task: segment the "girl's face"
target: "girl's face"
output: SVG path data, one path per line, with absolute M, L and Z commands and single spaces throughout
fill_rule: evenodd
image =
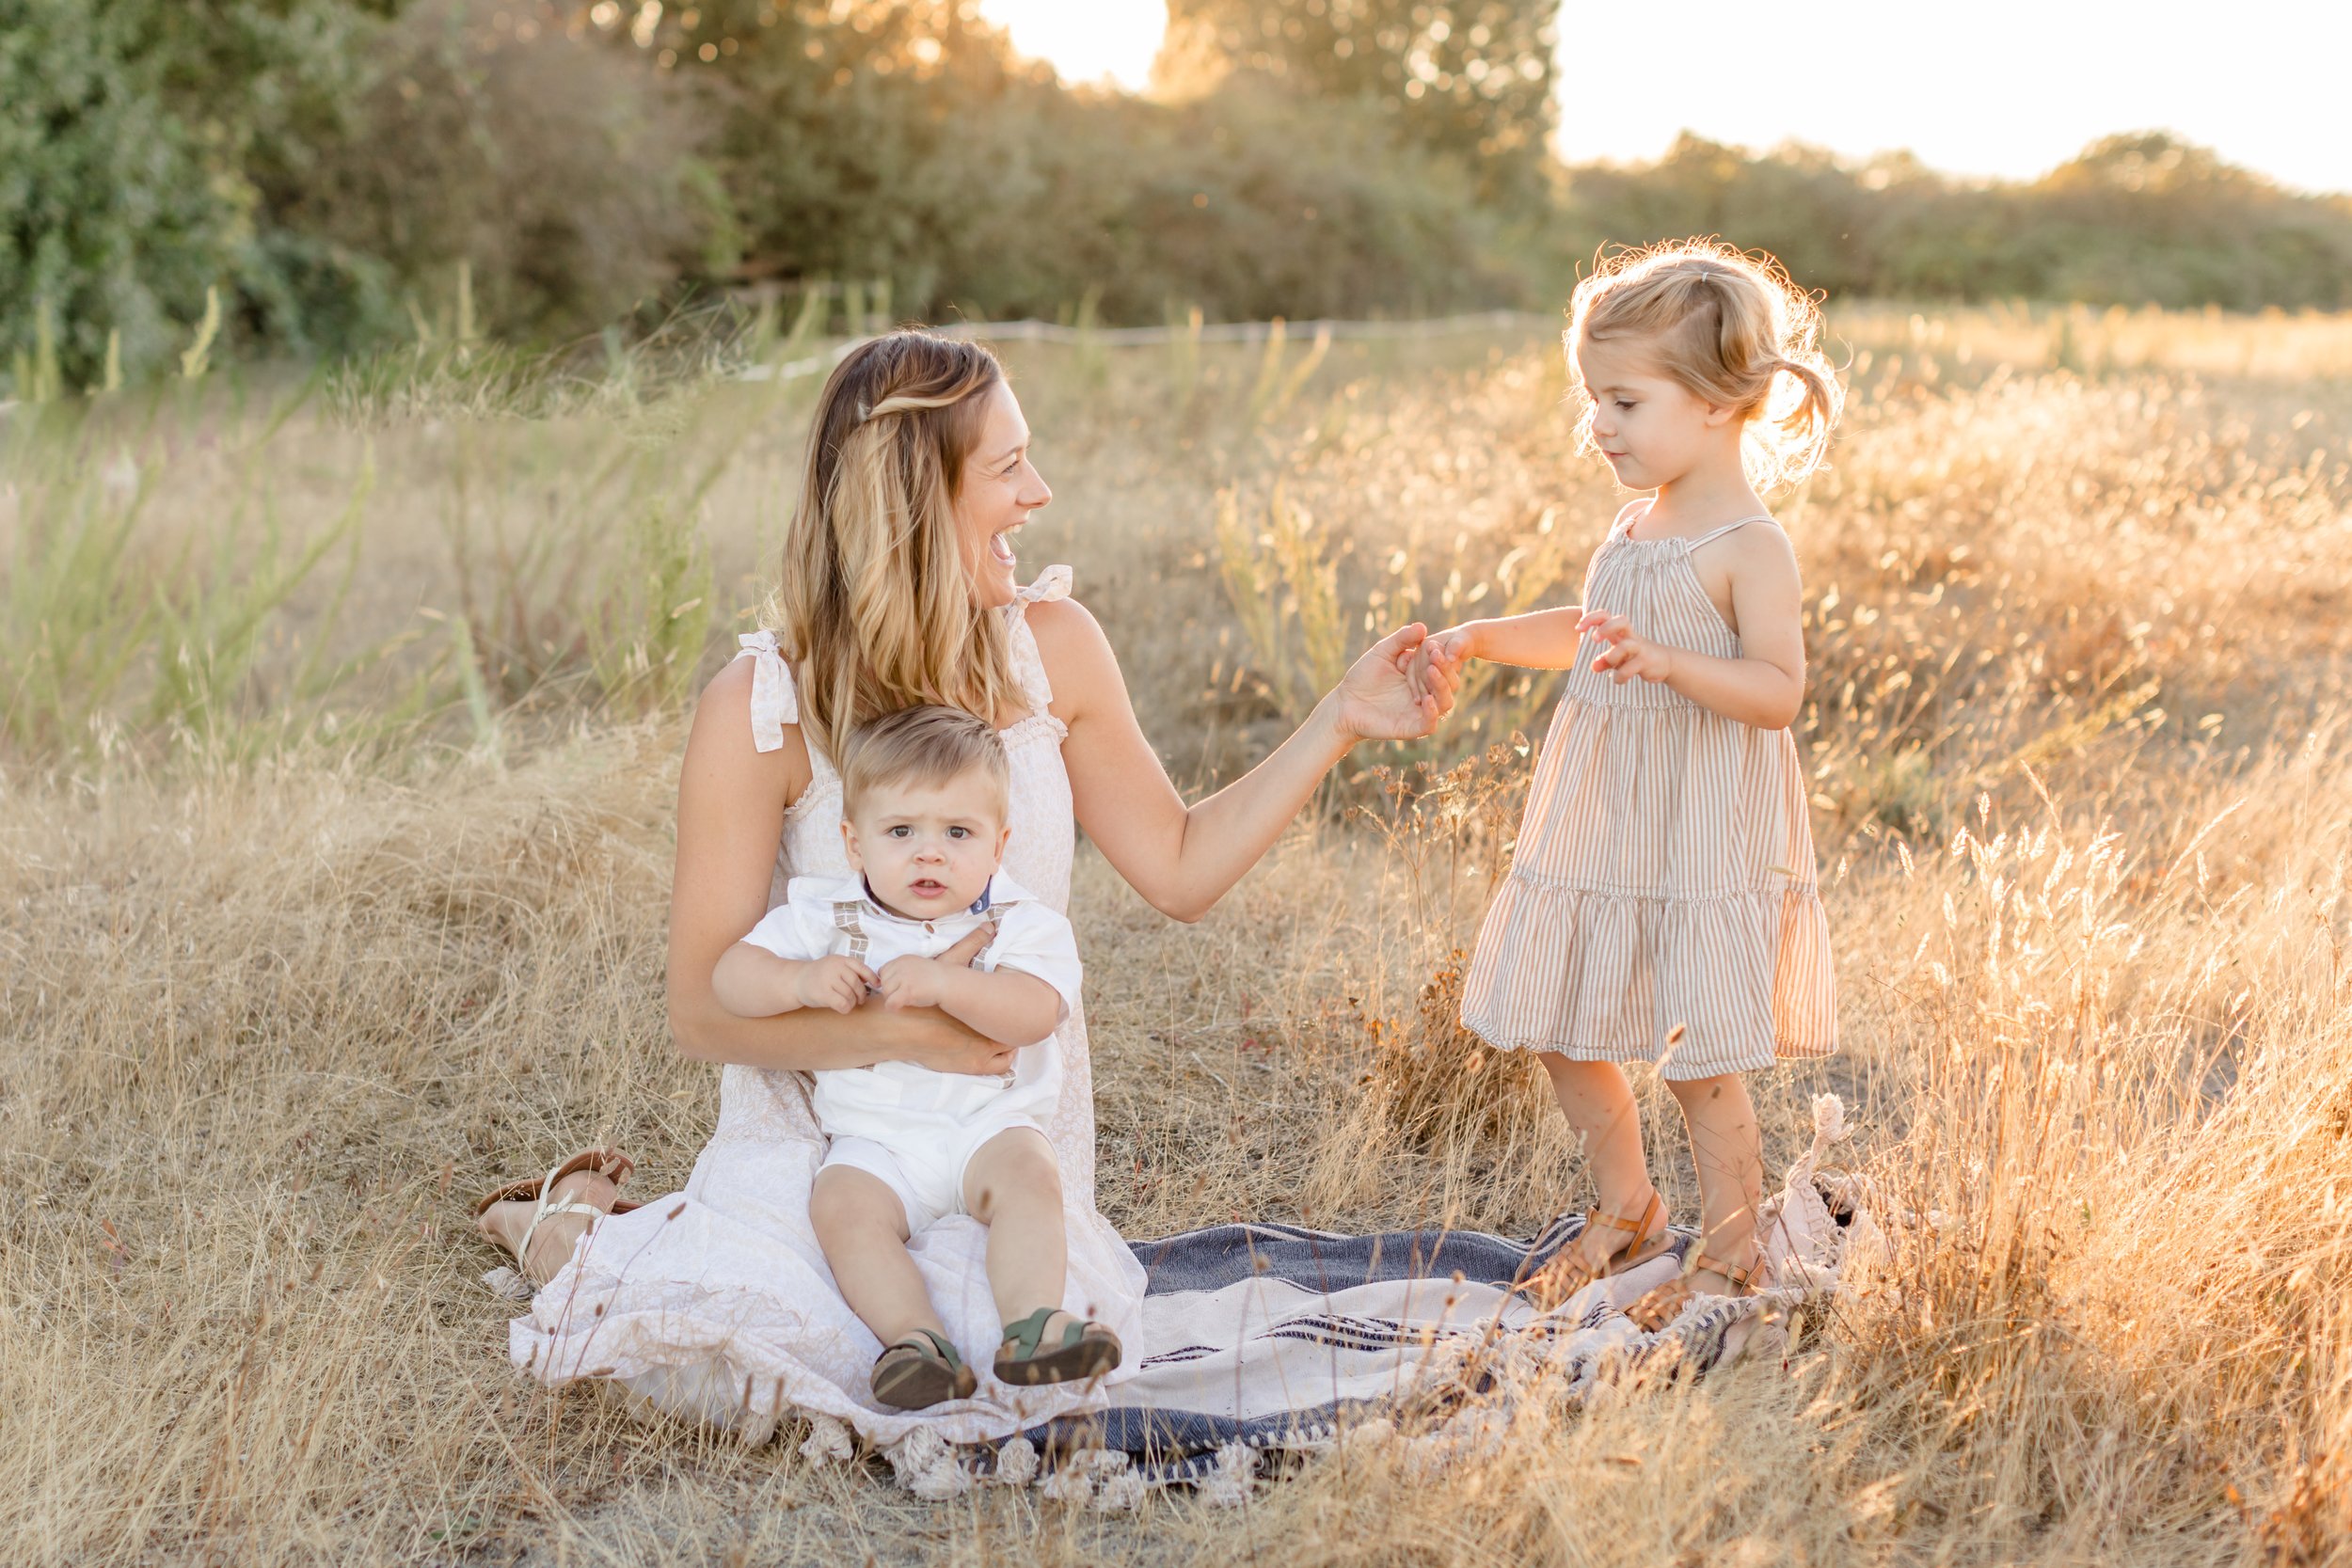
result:
M 1008 386 L 1000 382 L 984 394 L 985 407 L 979 437 L 966 457 L 955 508 L 955 518 L 965 564 L 973 578 L 977 602 L 986 609 L 1014 602 L 1017 563 L 1009 537 L 1034 512 L 1049 503 L 1053 494 L 1029 459 L 1030 434 L 1017 400 Z
M 1645 491 L 1675 483 L 1707 461 L 1720 457 L 1727 440 L 1736 462 L 1740 431 L 1731 410 L 1708 404 L 1664 372 L 1636 340 L 1598 341 L 1579 337 L 1571 351 L 1572 372 L 1591 405 L 1588 425 L 1592 437 L 1621 486 Z

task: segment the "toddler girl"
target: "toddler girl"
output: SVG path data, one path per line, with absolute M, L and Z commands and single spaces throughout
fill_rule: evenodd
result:
M 1619 1063 L 1654 1061 L 1685 1114 L 1702 1194 L 1702 1236 L 1682 1276 L 1634 1304 L 1634 1321 L 1655 1330 L 1696 1292 L 1744 1293 L 1753 1287 L 1762 1170 L 1759 1130 L 1740 1074 L 1785 1057 L 1823 1056 L 1836 1049 L 1832 969 L 1809 831 L 1805 777 L 1790 732 L 1805 690 L 1799 573 L 1792 547 L 1757 493 L 1798 480 L 1817 466 L 1839 409 L 1840 391 L 1818 350 L 1819 312 L 1773 261 L 1695 241 L 1617 256 L 1575 290 L 1565 343 L 1586 435 L 1623 487 L 1652 492 L 1624 507 L 1588 567 L 1582 604 L 1460 626 L 1427 639 L 1411 672 L 1415 685 L 1454 684 L 1469 658 L 1569 673 L 1534 777 L 1509 873 L 1484 922 L 1466 983 L 1462 1023 L 1495 1048 L 1538 1051 L 1567 1119 L 1581 1137 L 1599 1191 L 1582 1231 L 1537 1278 L 1535 1294 L 1549 1303 L 1663 1251 L 1666 1216 L 1647 1171 L 1635 1103 Z
M 993 1367 L 1000 1380 L 1029 1386 L 1098 1376 L 1118 1366 L 1122 1350 L 1110 1328 L 1064 1312 L 1066 1238 L 1058 1168 L 1039 1119 L 1054 1109 L 1061 1084 L 1056 1032 L 1078 1003 L 1081 968 L 1069 921 L 1001 875 L 1010 779 L 1000 737 L 986 721 L 956 709 L 925 705 L 887 715 L 851 735 L 841 756 L 845 845 L 852 878 L 793 878 L 785 901 L 719 959 L 712 981 L 717 1000 L 740 1017 L 771 1016 L 808 1006 L 852 1012 L 873 990 L 888 1007 L 937 1006 L 989 1038 L 1019 1048 L 1014 1070 L 1000 1077 L 959 1076 L 899 1061 L 814 1073 L 813 1107 L 831 1146 L 811 1190 L 810 1219 L 843 1297 L 883 1344 L 870 1381 L 878 1402 L 909 1410 L 973 1395 L 977 1381 L 947 1337 L 906 1246 L 909 1238 L 946 1214 L 971 1214 L 989 1227 L 987 1267 L 1005 1335 Z M 965 938 L 987 941 L 974 964 L 963 963 Z

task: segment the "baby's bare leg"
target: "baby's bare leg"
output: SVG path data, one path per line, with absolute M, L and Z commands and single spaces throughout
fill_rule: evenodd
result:
M 1702 1247 L 1707 1254 L 1735 1266 L 1746 1266 L 1754 1254 L 1756 1213 L 1762 1197 L 1762 1164 L 1759 1125 L 1741 1075 L 1731 1073 L 1667 1083 L 1685 1113 L 1702 1198 Z M 1703 1290 L 1721 1292 L 1729 1282 L 1709 1270 L 1697 1280 Z
M 1042 1307 L 1060 1308 L 1067 1281 L 1067 1243 L 1058 1165 L 1051 1144 L 1034 1128 L 1013 1128 L 988 1140 L 968 1161 L 964 1177 L 964 1199 L 971 1213 L 989 1227 L 987 1270 L 1001 1322 L 1012 1323 Z M 1069 1319 L 1058 1311 L 1046 1326 L 1054 1344 Z
M 947 1336 L 906 1247 L 908 1233 L 903 1207 L 891 1188 L 872 1175 L 843 1164 L 820 1168 L 812 1190 L 809 1213 L 825 1257 L 845 1301 L 886 1347 L 920 1328 Z
M 1648 1175 L 1638 1107 L 1624 1071 L 1614 1063 L 1574 1061 L 1554 1053 L 1543 1053 L 1537 1057 L 1548 1072 L 1566 1120 L 1581 1138 L 1597 1188 L 1597 1204 L 1602 1212 L 1638 1220 L 1655 1191 Z M 1623 1246 L 1631 1239 L 1629 1231 L 1596 1225 L 1580 1237 L 1580 1253 L 1589 1265 L 1599 1266 L 1611 1246 Z

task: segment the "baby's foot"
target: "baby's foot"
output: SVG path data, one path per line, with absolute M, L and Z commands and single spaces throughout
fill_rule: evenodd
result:
M 1120 1366 L 1124 1354 L 1119 1338 L 1106 1325 L 1057 1309 L 1041 1309 L 1007 1325 L 992 1369 L 1005 1383 L 1030 1386 L 1100 1377 Z

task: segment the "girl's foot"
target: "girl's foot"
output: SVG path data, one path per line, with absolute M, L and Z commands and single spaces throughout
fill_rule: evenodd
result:
M 1645 1332 L 1656 1333 L 1679 1315 L 1691 1299 L 1699 1295 L 1742 1296 L 1754 1293 L 1761 1260 L 1752 1260 L 1744 1269 L 1700 1252 L 1693 1255 L 1689 1269 L 1676 1279 L 1646 1293 L 1629 1308 L 1626 1315 Z
M 1639 1211 L 1632 1214 L 1608 1214 L 1597 1208 L 1586 1212 L 1584 1228 L 1521 1289 L 1542 1309 L 1548 1310 L 1565 1302 L 1596 1280 L 1644 1263 L 1665 1250 L 1666 1215 L 1662 1202 L 1653 1188 Z
M 1078 1319 L 1064 1310 L 1042 1308 L 1005 1326 L 1003 1339 L 992 1367 L 998 1379 L 1016 1386 L 1031 1386 L 1096 1378 L 1120 1366 L 1124 1352 L 1116 1335 L 1103 1323 Z
M 619 1197 L 618 1188 L 634 1168 L 627 1155 L 601 1149 L 581 1150 L 541 1180 L 515 1183 L 485 1196 L 476 1206 L 477 1227 L 484 1236 L 516 1259 L 518 1271 L 533 1283 L 544 1283 L 565 1264 L 595 1214 L 629 1211 L 637 1206 Z
M 977 1387 L 977 1377 L 946 1337 L 930 1329 L 915 1329 L 885 1348 L 874 1366 L 869 1383 L 877 1401 L 898 1409 L 920 1410 L 946 1401 L 971 1398 Z

